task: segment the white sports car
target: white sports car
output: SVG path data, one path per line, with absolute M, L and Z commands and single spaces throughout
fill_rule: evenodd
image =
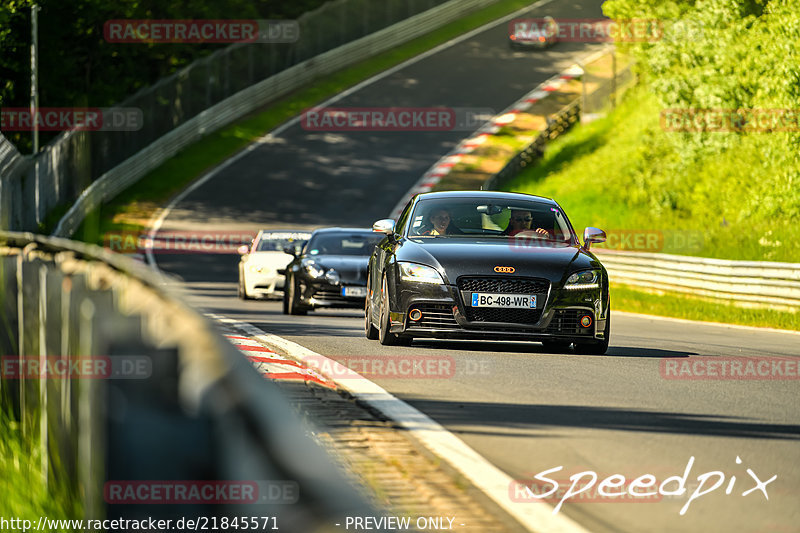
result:
M 283 270 L 294 257 L 284 250 L 288 248 L 296 249 L 302 247 L 310 237 L 310 232 L 286 230 L 261 230 L 256 236 L 250 246 L 243 245 L 238 250 L 241 255 L 238 270 L 238 296 L 242 299 L 249 299 L 261 297 L 267 298 L 274 295 L 278 291 L 282 292 L 284 284 Z

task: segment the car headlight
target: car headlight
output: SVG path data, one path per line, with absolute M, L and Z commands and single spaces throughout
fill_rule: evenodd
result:
M 325 274 L 325 278 L 330 284 L 337 285 L 340 283 L 340 276 L 337 271 L 333 269 L 329 269 Z
M 600 272 L 596 270 L 584 270 L 586 271 L 577 272 L 570 275 L 565 284 L 564 288 L 567 290 L 582 290 L 595 289 L 599 288 Z
M 303 259 L 301 263 L 302 266 L 309 276 L 316 279 L 322 277 L 325 273 L 323 267 L 311 259 Z
M 400 270 L 402 280 L 421 283 L 440 284 L 444 284 L 444 281 L 438 271 L 432 267 L 414 263 L 400 262 L 398 263 Z

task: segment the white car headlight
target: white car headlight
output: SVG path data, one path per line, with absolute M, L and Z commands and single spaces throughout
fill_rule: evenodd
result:
M 565 284 L 564 288 L 568 290 L 580 290 L 595 289 L 599 288 L 600 271 L 594 270 L 584 270 L 586 271 L 577 272 L 570 275 Z
M 340 283 L 340 276 L 337 271 L 333 269 L 329 269 L 325 274 L 325 278 L 330 284 L 337 285 Z
M 301 263 L 302 266 L 309 275 L 313 278 L 318 278 L 322 277 L 325 273 L 324 268 L 311 259 L 303 259 Z
M 414 263 L 402 262 L 398 262 L 401 274 L 401 279 L 404 281 L 408 281 L 421 283 L 440 284 L 444 284 L 444 281 L 438 271 L 432 267 Z

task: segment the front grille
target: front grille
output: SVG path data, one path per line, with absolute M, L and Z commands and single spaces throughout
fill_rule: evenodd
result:
M 341 295 L 340 291 L 333 289 L 320 289 L 313 292 L 313 298 L 332 302 L 345 302 L 349 300 Z
M 460 327 L 454 318 L 454 314 L 451 305 L 441 304 L 424 303 L 422 304 L 417 304 L 411 307 L 419 309 L 422 313 L 422 318 L 416 322 L 409 320 L 408 324 L 410 328 L 459 329 Z
M 585 328 L 581 327 L 579 321 L 580 317 L 587 314 L 591 316 L 594 322 L 594 316 L 591 311 L 579 309 L 558 309 L 555 312 L 552 320 L 546 329 L 546 333 L 563 334 L 591 334 L 593 331 L 593 327 Z
M 467 320 L 474 322 L 492 322 L 522 324 L 533 325 L 539 321 L 542 313 L 542 309 L 528 309 L 520 308 L 516 309 L 469 307 L 465 308 Z
M 547 294 L 549 289 L 550 283 L 548 280 L 540 278 L 489 277 L 460 277 L 457 282 L 459 289 L 463 291 L 495 293 L 526 294 Z

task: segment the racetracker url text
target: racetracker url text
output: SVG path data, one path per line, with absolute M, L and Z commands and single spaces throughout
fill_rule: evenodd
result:
M 0 517 L 0 530 L 19 530 L 24 533 L 31 530 L 44 531 L 79 531 L 94 532 L 118 530 L 129 531 L 180 531 L 189 530 L 196 531 L 237 530 L 279 530 L 277 518 L 273 516 L 243 517 L 212 516 L 208 517 L 203 516 L 187 518 L 183 517 L 176 519 L 155 519 L 150 517 L 138 519 L 107 519 L 103 520 L 87 519 L 52 519 L 41 516 L 38 521 L 19 518 L 10 518 Z

